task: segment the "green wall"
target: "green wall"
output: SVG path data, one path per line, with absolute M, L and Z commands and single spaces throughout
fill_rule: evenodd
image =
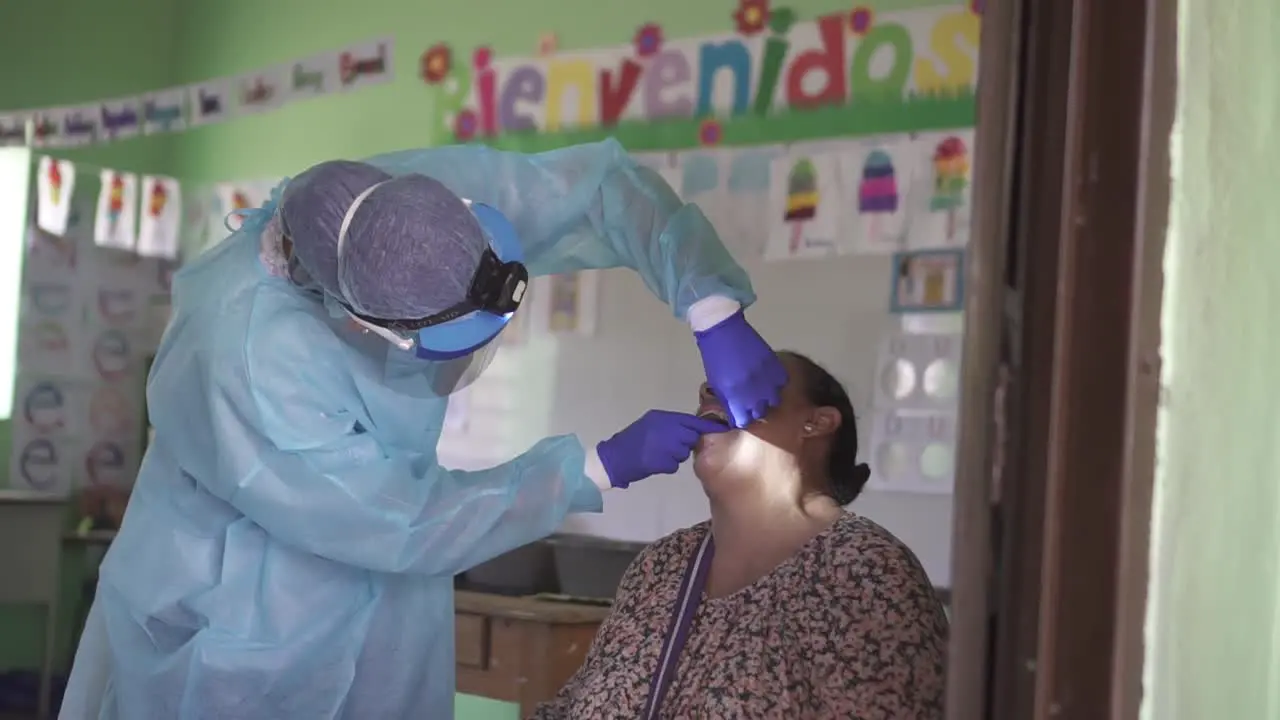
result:
M 1166 391 L 1158 426 L 1159 445 L 1148 618 L 1144 716 L 1151 720 L 1280 719 L 1280 372 L 1280 334 L 1274 322 L 1280 291 L 1275 275 L 1280 264 L 1280 205 L 1273 196 L 1280 183 L 1280 144 L 1275 137 L 1280 116 L 1280 86 L 1270 70 L 1280 64 L 1280 6 L 1272 0 L 1180 0 L 1180 97 L 1173 143 L 1173 194 L 1167 247 L 1162 347 Z
M 177 22 L 177 4 L 171 0 L 121 0 L 117 2 L 50 2 L 46 0 L 6 0 L 0 25 L 0 109 L 47 107 L 139 92 L 166 86 L 176 80 L 175 60 L 180 46 L 172 30 Z M 0 669 L 38 666 L 43 640 L 44 612 L 39 608 L 0 607 Z M 65 153 L 86 163 L 125 167 L 141 171 L 165 171 L 172 165 L 173 138 L 160 136 L 143 138 Z M 77 554 L 67 559 L 60 626 L 64 631 L 62 647 L 70 647 L 70 632 L 83 564 Z M 8 486 L 10 435 L 8 421 L 0 421 L 0 487 Z
M 423 144 L 430 97 L 418 76 L 419 55 L 431 44 L 446 40 L 463 58 L 475 45 L 488 44 L 500 55 L 532 55 L 543 32 L 555 31 L 563 51 L 629 43 L 636 28 L 646 22 L 660 22 L 668 38 L 731 31 L 736 0 L 662 0 L 627 3 L 574 0 L 534 3 L 511 0 L 453 0 L 431 3 L 409 0 L 365 0 L 349 3 L 308 0 L 228 0 L 184 3 L 177 0 L 133 0 L 94 1 L 7 0 L 0 28 L 0 109 L 70 104 L 232 74 L 379 36 L 396 36 L 395 83 L 292 105 L 273 113 L 197 129 L 171 137 L 142 138 L 67 154 L 82 161 L 133 170 L 164 172 L 186 179 L 206 181 L 266 177 L 291 173 L 317 161 L 334 157 L 356 157 Z M 0 669 L 38 663 L 40 613 L 7 609 L 0 613 Z M 515 707 L 474 698 L 460 698 L 459 718 L 513 718 Z M 791 5 L 802 19 L 853 7 L 847 0 L 795 0 Z M 864 4 L 882 11 L 947 4 L 938 0 L 870 0 Z M 0 422 L 0 479 L 8 478 L 8 425 Z M 67 572 L 69 588 L 78 582 L 77 572 Z

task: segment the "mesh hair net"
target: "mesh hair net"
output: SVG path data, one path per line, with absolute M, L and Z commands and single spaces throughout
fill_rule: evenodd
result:
M 320 163 L 293 180 L 285 190 L 280 210 L 302 268 L 330 295 L 344 302 L 359 314 L 389 319 L 417 318 L 443 311 L 464 298 L 488 241 L 475 218 L 460 198 L 438 181 L 421 175 L 392 176 L 368 164 L 345 161 Z M 353 211 L 339 258 L 338 239 L 343 222 L 358 195 L 377 185 Z

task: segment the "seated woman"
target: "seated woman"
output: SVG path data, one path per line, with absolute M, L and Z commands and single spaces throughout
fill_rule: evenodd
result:
M 535 711 L 536 719 L 735 718 L 930 720 L 943 717 L 944 667 L 948 627 L 944 611 L 915 555 L 886 529 L 843 508 L 858 496 L 869 476 L 868 466 L 856 463 L 857 439 L 853 409 L 843 386 L 807 356 L 781 352 L 791 378 L 778 407 L 745 430 L 704 436 L 695 454 L 694 469 L 711 503 L 711 520 L 662 538 L 645 549 L 628 569 L 614 603 L 581 668 L 554 700 Z M 698 414 L 724 418 L 723 409 L 704 385 Z

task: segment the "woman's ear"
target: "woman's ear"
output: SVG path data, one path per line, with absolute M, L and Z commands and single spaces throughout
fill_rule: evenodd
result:
M 813 437 L 829 435 L 839 429 L 842 421 L 841 415 L 835 408 L 827 407 L 820 407 L 813 410 L 804 426 L 806 436 Z

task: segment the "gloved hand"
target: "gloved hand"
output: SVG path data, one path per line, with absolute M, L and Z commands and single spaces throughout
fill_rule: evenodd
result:
M 781 361 L 772 349 L 748 323 L 743 312 L 739 311 L 708 330 L 695 333 L 708 384 L 728 413 L 734 427 L 741 428 L 764 417 L 768 409 L 779 404 L 781 391 L 787 381 L 787 372 Z
M 718 422 L 688 414 L 657 410 L 650 410 L 638 420 L 597 446 L 597 453 L 613 487 L 623 489 L 635 482 L 656 474 L 672 474 L 687 460 L 702 435 L 711 433 L 726 432 L 729 428 Z

